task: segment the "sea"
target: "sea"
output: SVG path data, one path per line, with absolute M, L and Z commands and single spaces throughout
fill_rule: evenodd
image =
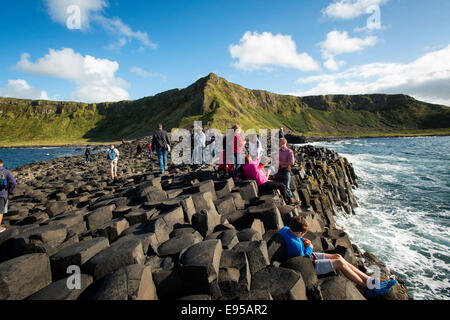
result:
M 357 244 L 363 251 L 369 251 L 378 257 L 398 276 L 404 279 L 411 297 L 418 300 L 449 300 L 450 294 L 450 136 L 436 137 L 354 139 L 327 142 L 310 143 L 316 147 L 323 147 L 336 151 L 352 163 L 358 178 L 359 187 L 354 192 L 359 206 L 352 216 L 339 215 L 336 223 L 348 233 L 353 243 Z
M 357 244 L 363 251 L 369 251 L 381 259 L 398 276 L 405 280 L 409 293 L 413 299 L 426 300 L 450 300 L 450 137 L 441 137 L 352 139 L 329 142 L 319 142 L 309 143 L 317 147 L 325 147 L 335 151 L 346 158 L 352 163 L 358 178 L 359 187 L 354 192 L 359 205 L 355 210 L 356 215 L 348 216 L 339 214 L 336 220 L 338 225 L 348 233 L 353 243 Z M 0 149 L 0 157 L 10 169 L 36 161 L 48 160 L 59 157 L 83 154 L 84 149 L 72 147 L 53 148 L 15 149 Z

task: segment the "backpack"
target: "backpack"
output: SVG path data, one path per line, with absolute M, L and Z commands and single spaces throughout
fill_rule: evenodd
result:
M 109 160 L 113 160 L 115 159 L 117 155 L 115 151 L 113 150 L 109 150 L 107 154 L 108 161 Z
M 6 177 L 5 172 L 4 170 L 1 170 L 0 177 L 0 189 L 6 188 L 8 186 L 8 182 Z

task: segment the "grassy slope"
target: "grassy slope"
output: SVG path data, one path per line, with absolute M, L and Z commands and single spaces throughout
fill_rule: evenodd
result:
M 240 123 L 244 129 L 275 128 L 283 126 L 299 134 L 310 136 L 377 136 L 450 134 L 450 108 L 421 102 L 407 96 L 399 95 L 394 96 L 380 95 L 297 97 L 273 94 L 265 91 L 247 89 L 212 74 L 181 90 L 176 89 L 138 100 L 99 104 L 23 100 L 0 98 L 0 145 L 48 145 L 105 142 L 120 140 L 121 137 L 132 138 L 151 134 L 157 123 L 162 122 L 166 128 L 187 127 L 197 120 L 201 120 L 206 125 L 223 130 L 235 123 Z

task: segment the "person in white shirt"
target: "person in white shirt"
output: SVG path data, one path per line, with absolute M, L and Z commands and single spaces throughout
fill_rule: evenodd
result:
M 107 152 L 107 159 L 109 160 L 110 164 L 111 176 L 113 180 L 116 176 L 117 178 L 117 168 L 119 156 L 119 152 L 118 149 L 115 148 L 114 145 L 111 145 L 109 150 Z
M 250 134 L 249 137 L 249 154 L 252 159 L 261 159 L 263 153 L 263 149 L 261 144 L 256 134 Z
M 204 151 L 206 147 L 206 136 L 204 132 L 203 132 L 201 128 L 197 128 L 195 131 L 194 138 L 195 143 L 194 146 L 194 156 L 193 156 L 195 165 L 196 164 L 200 164 L 200 162 L 203 166 L 205 162 L 204 155 Z

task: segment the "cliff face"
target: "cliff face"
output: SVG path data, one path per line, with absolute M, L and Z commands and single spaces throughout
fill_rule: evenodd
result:
M 91 104 L 82 103 L 0 98 L 0 144 L 40 141 L 60 141 L 68 142 L 84 139 L 95 141 L 120 139 L 122 137 L 132 138 L 151 134 L 159 121 L 167 128 L 187 127 L 197 120 L 201 120 L 206 125 L 223 130 L 235 123 L 240 123 L 244 129 L 275 128 L 282 126 L 293 132 L 308 135 L 348 135 L 370 133 L 385 134 L 410 130 L 445 129 L 446 134 L 450 132 L 450 108 L 418 101 L 406 95 L 386 95 L 382 94 L 362 95 L 335 95 L 300 97 L 274 94 L 266 91 L 248 89 L 230 82 L 214 74 L 210 74 L 186 88 L 170 90 L 153 96 L 131 101 Z

